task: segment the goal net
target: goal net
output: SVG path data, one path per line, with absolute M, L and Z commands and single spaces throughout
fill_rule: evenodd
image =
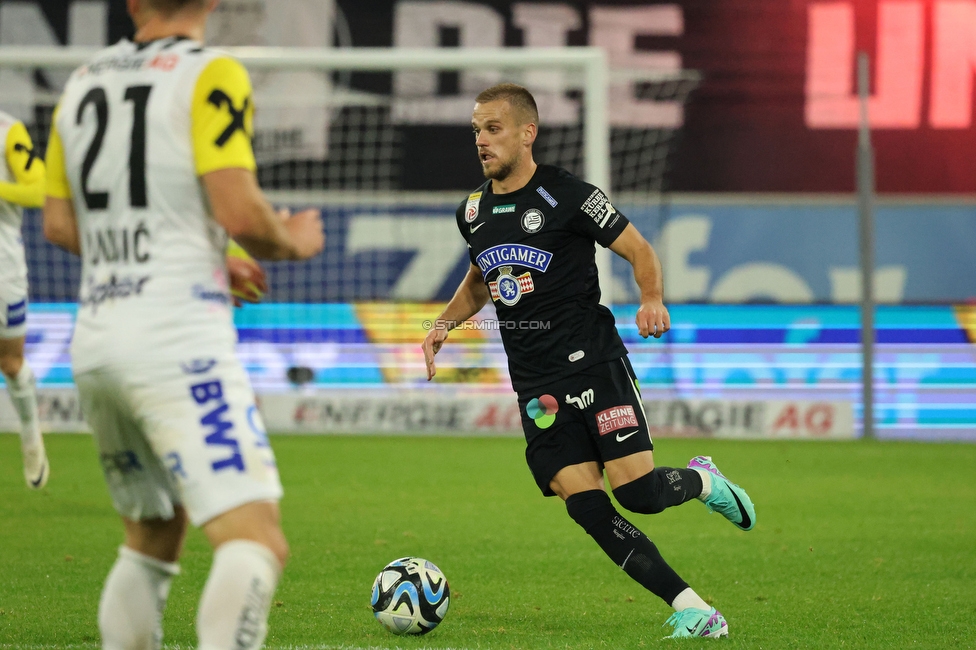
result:
M 687 99 L 699 82 L 697 72 L 609 70 L 602 50 L 577 48 L 283 50 L 271 48 L 230 49 L 249 68 L 255 88 L 256 132 L 254 143 L 260 183 L 275 204 L 296 209 L 313 206 L 322 210 L 327 237 L 326 252 L 310 262 L 268 264 L 270 287 L 266 303 L 237 311 L 242 352 L 258 388 L 275 389 L 306 381 L 323 386 L 410 384 L 423 380 L 423 361 L 417 354 L 425 320 L 432 318 L 458 285 L 469 265 L 464 243 L 456 231 L 453 211 L 483 181 L 469 125 L 475 95 L 486 87 L 504 80 L 523 84 L 534 93 L 540 108 L 540 134 L 534 152 L 537 161 L 560 166 L 605 189 L 641 231 L 654 226 L 658 195 L 667 189 L 667 173 Z M 0 108 L 25 121 L 40 150 L 44 150 L 54 105 L 69 71 L 93 53 L 69 48 L 0 48 Z M 444 381 L 510 388 L 497 329 L 484 329 L 451 335 L 463 344 L 447 347 L 439 358 Z M 24 236 L 29 264 L 32 303 L 72 303 L 78 294 L 78 261 L 44 242 L 39 218 L 25 218 Z M 601 257 L 601 283 L 605 295 L 618 303 L 633 299 L 628 271 L 620 266 L 614 279 L 607 253 Z M 479 317 L 487 322 L 494 313 L 489 306 Z
M 601 52 L 592 48 L 461 50 L 424 50 L 362 49 L 331 51 L 249 48 L 236 51 L 253 76 L 258 112 L 255 144 L 261 185 L 277 202 L 322 207 L 330 242 L 325 255 L 307 264 L 273 266 L 271 300 L 302 303 L 372 300 L 421 301 L 449 298 L 463 257 L 445 217 L 481 180 L 469 126 L 473 97 L 485 87 L 503 80 L 525 84 L 537 97 L 542 123 L 535 153 L 538 161 L 562 166 L 581 177 L 642 208 L 666 187 L 668 164 L 682 120 L 683 105 L 700 79 L 693 71 L 660 72 L 608 70 Z M 24 120 L 41 149 L 45 148 L 51 113 L 67 73 L 91 53 L 70 48 L 2 48 L 0 55 L 0 108 Z M 31 254 L 33 300 L 70 301 L 75 297 L 78 265 L 42 243 L 37 222 L 29 219 L 25 235 Z M 612 103 L 622 97 L 642 115 L 620 124 Z M 606 278 L 603 292 L 612 298 L 614 287 Z

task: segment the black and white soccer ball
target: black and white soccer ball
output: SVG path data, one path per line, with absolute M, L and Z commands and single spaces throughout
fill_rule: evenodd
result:
M 443 620 L 449 608 L 450 591 L 447 579 L 437 566 L 422 558 L 404 557 L 387 564 L 375 579 L 372 590 L 371 603 L 375 618 L 390 631 L 398 635 L 421 635 L 431 631 Z

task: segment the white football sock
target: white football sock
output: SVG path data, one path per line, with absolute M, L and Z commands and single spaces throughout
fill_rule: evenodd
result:
M 702 609 L 708 611 L 712 607 L 702 600 L 694 590 L 689 587 L 679 593 L 671 605 L 677 611 L 682 611 L 689 608 Z
M 697 498 L 703 501 L 710 496 L 712 484 L 712 474 L 704 469 L 694 468 L 701 476 L 702 484 L 702 493 Z
M 30 367 L 25 359 L 18 374 L 14 377 L 4 375 L 7 382 L 9 395 L 21 422 L 21 440 L 23 448 L 39 448 L 42 443 L 38 412 L 38 407 L 34 375 Z
M 164 562 L 123 546 L 115 563 L 107 578 L 100 600 L 98 617 L 103 650 L 158 650 L 162 644 L 162 616 L 173 576 L 179 573 L 178 564 Z
M 282 568 L 278 559 L 270 549 L 259 543 L 247 540 L 233 540 L 222 545 L 216 550 L 212 567 L 201 599 L 197 622 L 199 650 L 255 650 L 261 647 L 267 632 L 267 619 L 271 602 Z

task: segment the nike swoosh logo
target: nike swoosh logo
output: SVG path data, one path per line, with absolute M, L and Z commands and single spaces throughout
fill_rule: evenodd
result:
M 616 437 L 616 441 L 618 442 L 622 442 L 632 436 L 639 432 L 635 430 L 625 435 L 617 434 Z
M 483 226 L 487 222 L 483 222 L 475 226 L 471 226 L 470 229 L 470 233 L 472 234 L 477 230 Z
M 695 635 L 695 628 L 691 627 L 686 627 L 686 629 L 691 635 Z
M 739 509 L 741 518 L 742 520 L 739 526 L 744 529 L 748 529 L 751 525 L 751 519 L 748 514 L 746 510 L 743 506 L 740 500 L 737 496 L 734 491 L 734 490 L 729 489 Z
M 32 487 L 37 488 L 40 486 L 44 478 L 45 474 L 47 470 L 47 463 L 45 463 L 36 481 L 30 481 Z

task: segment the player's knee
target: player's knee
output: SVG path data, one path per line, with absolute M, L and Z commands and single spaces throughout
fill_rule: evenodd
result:
M 257 543 L 267 549 L 274 555 L 282 569 L 286 566 L 290 555 L 290 547 L 280 527 L 275 527 L 262 530 L 252 530 L 244 534 L 227 540 L 223 543 L 239 540 L 243 540 Z
M 188 524 L 188 519 L 184 509 L 178 506 L 175 510 L 173 518 L 167 519 L 133 520 L 123 519 L 125 530 L 125 545 L 129 548 L 149 557 L 165 562 L 176 562 L 180 555 Z
M 272 525 L 253 529 L 242 535 L 239 539 L 244 539 L 256 542 L 269 550 L 277 559 L 282 569 L 286 566 L 290 555 L 290 548 L 286 538 L 280 526 L 276 525 Z
M 13 352 L 7 353 L 0 353 L 0 372 L 8 378 L 16 377 L 19 373 L 24 362 L 24 358 L 22 354 Z
M 622 507 L 632 512 L 644 514 L 657 514 L 666 509 L 667 505 L 664 496 L 664 473 L 656 469 L 641 477 L 618 487 L 613 490 L 614 495 Z
M 616 512 L 608 495 L 602 490 L 590 490 L 570 495 L 565 502 L 568 515 L 589 534 L 597 526 L 603 522 L 609 520 Z
M 279 529 L 273 539 L 270 540 L 270 543 L 266 543 L 266 545 L 274 554 L 278 560 L 282 568 L 286 567 L 290 554 L 290 547 L 282 531 Z

